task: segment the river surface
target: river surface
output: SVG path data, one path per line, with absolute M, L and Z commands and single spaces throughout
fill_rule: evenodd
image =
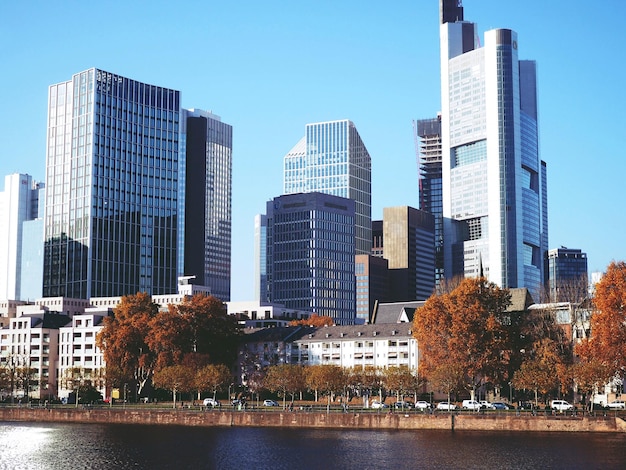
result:
M 178 426 L 24 423 L 0 423 L 0 469 L 38 470 L 117 469 L 260 469 L 478 469 L 626 469 L 626 436 L 622 434 L 590 433 L 533 433 L 493 432 L 329 430 L 258 428 L 207 428 Z

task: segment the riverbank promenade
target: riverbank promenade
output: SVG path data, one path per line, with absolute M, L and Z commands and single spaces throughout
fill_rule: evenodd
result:
M 0 422 L 15 422 L 123 423 L 128 424 L 201 426 L 208 427 L 231 426 L 303 428 L 390 430 L 405 430 L 418 429 L 468 431 L 477 430 L 484 431 L 593 432 L 626 433 L 626 422 L 622 416 L 614 412 L 587 414 L 577 413 L 569 414 L 545 412 L 529 413 L 519 413 L 513 410 L 509 411 L 480 413 L 470 412 L 438 412 L 434 413 L 366 410 L 331 411 L 324 409 L 268 410 L 206 409 L 202 407 L 177 408 L 125 407 L 117 405 L 112 407 L 105 406 L 101 407 L 4 407 L 0 408 Z

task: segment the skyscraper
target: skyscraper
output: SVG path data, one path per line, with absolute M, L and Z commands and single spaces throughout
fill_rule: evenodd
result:
M 564 247 L 548 250 L 547 261 L 547 288 L 550 302 L 580 302 L 587 298 L 589 290 L 588 283 L 588 268 L 587 255 L 579 249 L 571 249 Z
M 443 208 L 442 175 L 441 132 L 441 115 L 433 119 L 425 119 L 414 122 L 414 131 L 416 135 L 417 155 L 419 174 L 419 195 L 420 209 L 433 215 L 435 232 L 435 282 L 436 286 L 444 276 L 444 266 L 443 253 L 444 249 L 443 232 Z
M 336 324 L 353 324 L 355 320 L 355 204 L 354 200 L 316 192 L 278 196 L 267 203 L 267 283 L 270 302 L 282 304 L 289 308 L 308 311 L 333 318 Z
M 356 254 L 370 254 L 371 247 L 371 158 L 362 140 L 353 123 L 348 120 L 335 121 L 307 124 L 305 130 L 305 135 L 284 158 L 284 194 L 313 192 L 315 191 L 351 199 L 356 202 Z
M 517 33 L 508 29 L 497 29 L 485 32 L 484 46 L 477 45 L 477 24 L 463 21 L 463 9 L 458 1 L 441 0 L 440 13 L 442 115 L 441 124 L 444 237 L 444 268 L 446 277 L 484 275 L 491 281 L 505 288 L 528 287 L 536 296 L 544 280 L 543 261 L 547 248 L 547 224 L 546 165 L 539 159 L 536 68 L 535 62 L 519 60 Z
M 230 299 L 232 185 L 232 126 L 222 122 L 220 117 L 205 111 L 192 109 L 181 111 L 181 152 L 179 158 L 178 220 L 179 226 L 179 275 L 195 276 L 195 283 L 210 288 L 211 294 L 226 302 Z
M 154 295 L 175 292 L 177 273 L 177 241 L 178 233 L 177 206 L 180 118 L 180 93 L 175 90 L 139 82 L 115 74 L 93 68 L 76 74 L 68 81 L 52 85 L 49 89 L 46 164 L 45 242 L 43 295 L 81 298 L 124 295 L 144 291 Z
M 42 243 L 42 232 L 44 184 L 33 181 L 31 176 L 26 174 L 13 174 L 5 176 L 4 189 L 0 194 L 0 300 L 25 300 L 41 294 L 41 284 L 43 259 L 41 247 Z

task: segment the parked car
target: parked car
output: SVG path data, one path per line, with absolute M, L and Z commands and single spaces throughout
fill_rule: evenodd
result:
M 466 410 L 480 410 L 481 408 L 482 407 L 480 403 L 474 400 L 463 400 L 462 404 L 462 408 Z
M 211 398 L 205 398 L 203 402 L 203 405 L 206 407 L 218 407 L 221 405 L 219 401 L 215 399 Z
M 622 400 L 615 400 L 607 405 L 608 408 L 611 409 L 626 409 L 626 403 Z
M 413 403 L 408 401 L 401 401 L 394 403 L 394 408 L 399 409 L 408 409 L 413 408 Z
M 270 399 L 266 399 L 263 403 L 263 406 L 270 407 L 276 407 L 281 406 L 275 401 Z
M 432 408 L 432 407 L 431 403 L 421 400 L 423 401 L 419 401 L 415 402 L 415 408 L 421 410 L 428 410 Z
M 441 402 L 437 404 L 437 410 L 446 410 L 451 411 L 449 410 L 454 410 L 458 409 L 457 405 L 455 403 L 447 402 Z
M 510 408 L 511 407 L 507 404 L 503 402 L 495 402 L 491 403 L 491 409 L 502 410 L 509 410 Z
M 381 409 L 390 407 L 386 404 L 377 400 L 371 401 L 370 408 L 375 409 Z
M 570 403 L 564 400 L 552 400 L 550 404 L 550 409 L 558 411 L 563 411 L 572 410 L 575 408 Z
M 533 410 L 534 408 L 535 407 L 533 402 L 529 401 L 519 401 L 518 404 L 517 408 L 520 410 Z
M 483 400 L 479 401 L 480 404 L 482 409 L 494 409 L 493 404 L 487 401 Z

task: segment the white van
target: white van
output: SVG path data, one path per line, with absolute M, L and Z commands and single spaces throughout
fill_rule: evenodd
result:
M 551 410 L 561 411 L 565 411 L 572 410 L 575 408 L 570 403 L 564 400 L 552 400 L 550 406 Z
M 472 400 L 463 400 L 462 404 L 462 408 L 464 409 L 471 410 L 480 410 L 482 406 L 478 401 Z

